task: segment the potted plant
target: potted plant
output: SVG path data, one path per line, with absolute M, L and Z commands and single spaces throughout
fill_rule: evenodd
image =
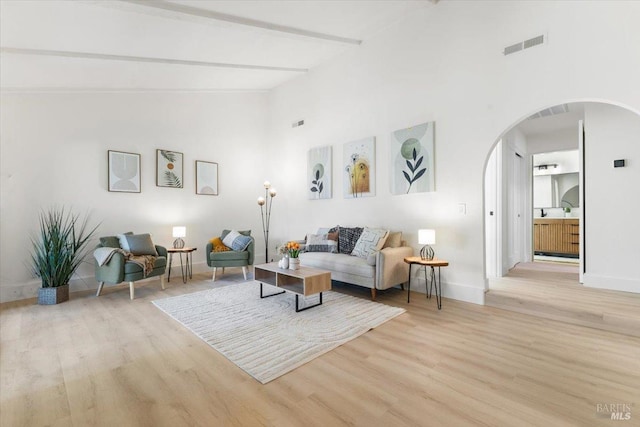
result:
M 570 217 L 571 215 L 571 207 L 565 207 L 564 209 L 564 213 L 565 217 Z
M 290 241 L 285 245 L 285 249 L 288 251 L 289 259 L 289 269 L 294 270 L 298 270 L 300 267 L 300 262 L 299 258 L 300 247 L 299 243 L 294 241 Z
M 31 257 L 33 274 L 41 279 L 42 285 L 38 293 L 38 304 L 55 304 L 69 300 L 69 281 L 87 255 L 86 245 L 97 229 L 98 225 L 88 231 L 88 216 L 81 220 L 79 215 L 67 211 L 63 208 L 54 207 L 47 211 L 41 212 L 39 220 L 40 224 L 39 235 L 32 237 L 32 250 Z

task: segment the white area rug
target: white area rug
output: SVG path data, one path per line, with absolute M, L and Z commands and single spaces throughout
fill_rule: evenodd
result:
M 323 293 L 323 305 L 295 313 L 295 295 L 289 292 L 264 299 L 260 298 L 259 282 L 250 281 L 244 283 L 153 301 L 157 307 L 179 322 L 250 375 L 264 384 L 286 373 L 403 313 L 404 309 L 373 302 L 330 291 Z M 315 304 L 319 297 L 315 295 L 304 300 L 307 305 Z M 280 292 L 277 288 L 265 285 L 265 294 Z M 302 296 L 300 306 L 304 305 Z

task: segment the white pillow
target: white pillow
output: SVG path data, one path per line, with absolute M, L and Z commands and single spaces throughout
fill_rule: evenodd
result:
M 388 230 L 367 228 L 365 228 L 356 243 L 351 255 L 357 256 L 366 259 L 372 254 L 381 249 L 388 235 Z
M 240 235 L 239 231 L 232 230 L 224 237 L 223 242 L 226 246 L 231 248 L 234 240 Z
M 119 240 L 120 247 L 124 250 L 128 252 L 130 251 L 130 249 L 128 241 L 126 237 L 129 234 L 118 234 L 117 236 Z
M 243 235 L 237 231 L 231 230 L 222 240 L 225 246 L 229 247 L 235 251 L 244 251 L 248 247 L 252 240 L 251 237 Z

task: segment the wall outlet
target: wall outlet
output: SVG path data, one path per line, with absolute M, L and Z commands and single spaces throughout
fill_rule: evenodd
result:
M 458 206 L 458 210 L 459 214 L 464 215 L 466 215 L 466 204 L 464 203 L 459 203 Z

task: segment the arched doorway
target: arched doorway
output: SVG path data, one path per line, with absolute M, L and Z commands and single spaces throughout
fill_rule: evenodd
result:
M 487 159 L 485 170 L 485 250 L 487 289 L 491 289 L 491 278 L 504 276 L 513 265 L 514 252 L 510 250 L 510 242 L 519 242 L 508 234 L 517 232 L 522 241 L 521 246 L 522 254 L 516 263 L 534 261 L 534 217 L 542 215 L 534 210 L 532 181 L 533 155 L 537 153 L 578 149 L 580 154 L 579 175 L 579 206 L 576 213 L 572 208 L 572 215 L 580 220 L 579 242 L 584 286 L 580 284 L 574 288 L 602 288 L 640 293 L 640 277 L 631 266 L 640 258 L 637 242 L 638 230 L 632 226 L 630 230 L 626 225 L 635 223 L 634 215 L 626 213 L 640 208 L 640 193 L 632 183 L 640 180 L 640 170 L 631 166 L 634 158 L 640 158 L 640 146 L 637 141 L 640 130 L 639 113 L 616 103 L 596 101 L 580 101 L 557 105 L 535 112 L 511 126 L 499 137 Z M 526 171 L 521 175 L 524 185 L 512 180 L 513 176 L 518 174 L 517 167 L 508 167 L 513 162 L 512 155 L 522 156 Z M 518 228 L 509 225 L 518 223 L 512 216 L 519 213 L 524 220 Z M 508 199 L 519 187 L 521 201 Z M 558 206 L 554 216 L 564 216 L 562 206 Z M 560 125 L 568 120 L 572 122 L 571 126 Z M 539 131 L 546 126 L 546 132 Z
M 533 261 L 536 247 L 533 217 L 565 218 L 565 214 L 562 206 L 545 202 L 540 205 L 534 199 L 533 194 L 534 156 L 542 153 L 575 151 L 576 158 L 573 164 L 562 164 L 552 163 L 555 168 L 543 171 L 539 170 L 540 175 L 545 174 L 545 178 L 559 176 L 560 172 L 575 174 L 576 183 L 579 175 L 578 154 L 581 133 L 579 129 L 584 119 L 584 103 L 567 103 L 534 112 L 505 131 L 495 144 L 485 167 L 485 230 L 486 278 L 503 276 L 518 263 Z M 580 206 L 575 206 L 572 213 L 577 221 L 580 217 Z M 566 248 L 558 247 L 555 254 L 560 258 L 564 255 L 561 251 Z

